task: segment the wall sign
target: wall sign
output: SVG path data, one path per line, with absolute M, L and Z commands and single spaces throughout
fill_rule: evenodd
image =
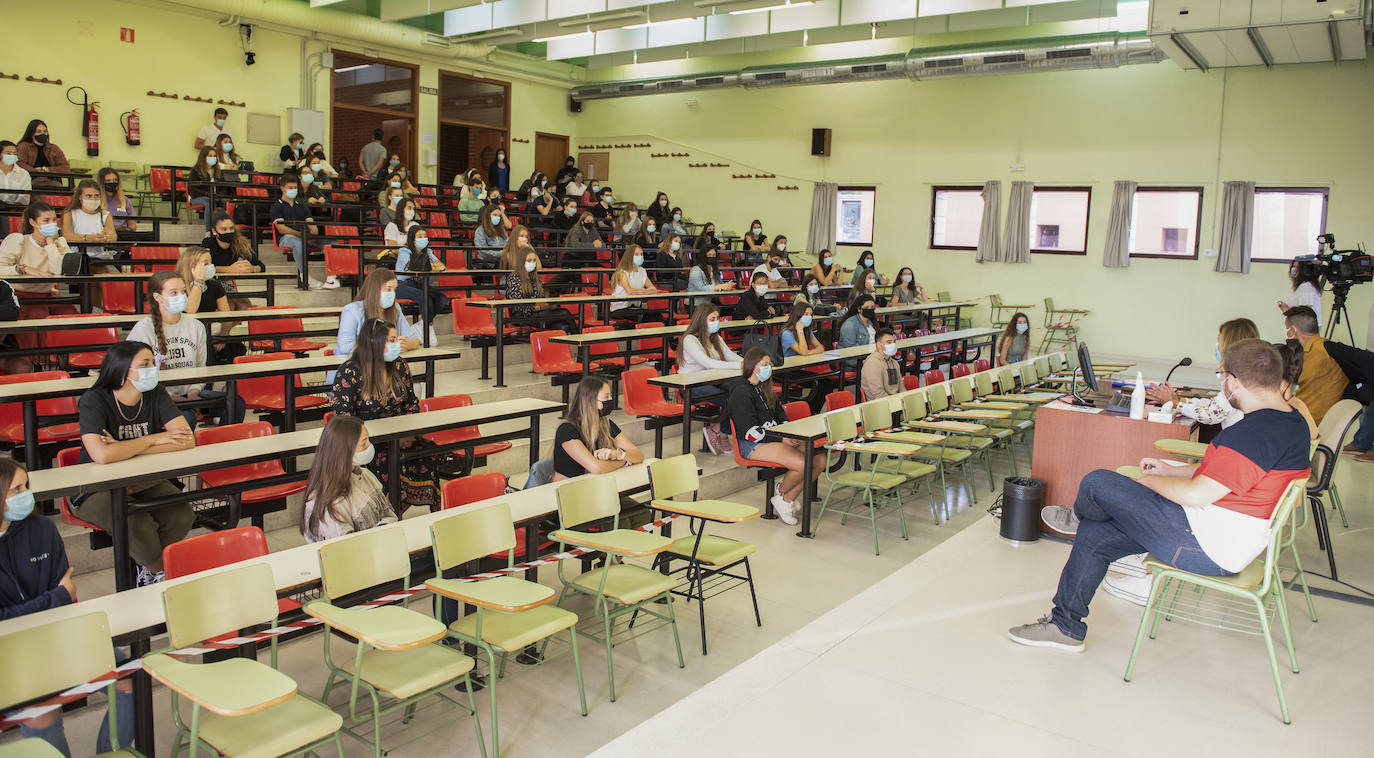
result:
M 438 96 L 439 92 L 438 87 L 433 87 L 419 86 L 419 94 L 434 95 Z
M 120 27 L 120 42 L 132 43 L 131 44 L 135 42 L 135 32 L 134 28 Z

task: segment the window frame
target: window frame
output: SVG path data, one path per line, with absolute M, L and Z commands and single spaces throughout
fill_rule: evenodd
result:
M 982 185 L 933 185 L 931 194 L 928 239 L 928 248 L 934 250 L 969 251 L 977 251 L 977 245 L 972 246 L 950 245 L 936 245 L 934 239 L 936 207 L 939 192 L 975 191 L 981 194 L 984 189 Z
M 1204 187 L 1200 186 L 1152 186 L 1146 187 L 1137 187 L 1136 194 L 1143 192 L 1149 193 L 1172 192 L 1197 192 L 1197 210 L 1195 224 L 1194 246 L 1191 255 L 1159 253 L 1132 253 L 1128 251 L 1128 258 L 1176 260 L 1199 260 Z M 1136 220 L 1133 205 L 1132 212 L 1132 226 Z
M 1321 228 L 1318 233 L 1325 233 L 1329 210 L 1330 192 L 1330 186 L 1288 186 L 1274 187 L 1267 186 L 1263 187 L 1256 187 L 1254 191 L 1256 195 L 1274 193 L 1315 194 L 1320 194 L 1322 198 Z M 1251 257 L 1250 262 L 1255 263 L 1279 263 L 1290 266 L 1294 258 L 1261 258 Z M 1312 242 L 1315 246 L 1315 236 Z
M 867 191 L 873 193 L 873 221 L 872 236 L 868 242 L 846 242 L 834 241 L 835 247 L 871 247 L 876 244 L 877 216 L 877 185 L 843 185 L 836 187 L 837 235 L 838 233 L 838 193 L 846 191 Z
M 1090 230 L 1092 191 L 1092 186 L 1041 186 L 1037 185 L 1032 188 L 1032 201 L 1036 192 L 1062 193 L 1072 192 L 1079 193 L 1087 193 L 1087 202 L 1085 207 L 1084 226 L 1084 250 L 1066 250 L 1029 247 L 1029 253 L 1040 254 L 1086 256 Z M 1028 217 L 1028 235 L 1033 229 L 1034 221 Z

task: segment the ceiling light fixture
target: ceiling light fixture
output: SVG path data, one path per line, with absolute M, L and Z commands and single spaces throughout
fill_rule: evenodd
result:
M 788 9 L 813 5 L 815 0 L 800 0 L 798 3 L 787 0 L 784 3 L 756 8 L 740 10 L 729 11 L 729 15 L 742 15 L 754 13 Z

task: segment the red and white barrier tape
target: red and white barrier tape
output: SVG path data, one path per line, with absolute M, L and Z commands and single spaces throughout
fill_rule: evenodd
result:
M 4 713 L 0 718 L 0 731 L 11 729 L 24 721 L 38 717 L 107 688 L 111 681 L 128 677 L 142 668 L 142 659 L 132 659 L 116 667 L 114 671 L 68 689 L 41 702 Z M 246 636 L 222 638 L 167 652 L 172 657 L 192 657 L 219 650 L 236 648 L 242 645 L 259 642 L 322 624 L 318 619 L 308 617 L 298 621 L 264 630 Z M 577 548 L 503 568 L 450 580 L 458 582 L 474 582 L 552 564 L 598 551 L 587 548 Z M 401 601 L 428 590 L 423 584 L 368 600 L 356 607 L 377 607 Z M 650 532 L 678 518 L 680 514 L 669 514 L 642 526 L 636 530 Z

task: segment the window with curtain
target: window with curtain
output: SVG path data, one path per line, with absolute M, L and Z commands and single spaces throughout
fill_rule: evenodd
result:
M 959 250 L 977 250 L 984 203 L 981 186 L 937 186 L 933 188 L 929 248 L 934 249 Z
M 1091 188 L 1085 187 L 1044 187 L 1036 186 L 1032 192 L 1029 226 L 1030 240 L 1030 253 L 1040 253 L 1086 255 L 1086 249 Z
M 1316 237 L 1324 232 L 1329 189 L 1325 188 L 1256 188 L 1251 262 L 1290 262 L 1295 256 L 1316 253 L 1319 247 Z
M 1130 257 L 1180 259 L 1197 259 L 1198 251 L 1203 191 L 1201 187 L 1138 187 L 1134 195 L 1128 245 Z
M 876 209 L 876 187 L 841 186 L 836 189 L 836 245 L 867 246 L 873 244 L 873 233 Z

